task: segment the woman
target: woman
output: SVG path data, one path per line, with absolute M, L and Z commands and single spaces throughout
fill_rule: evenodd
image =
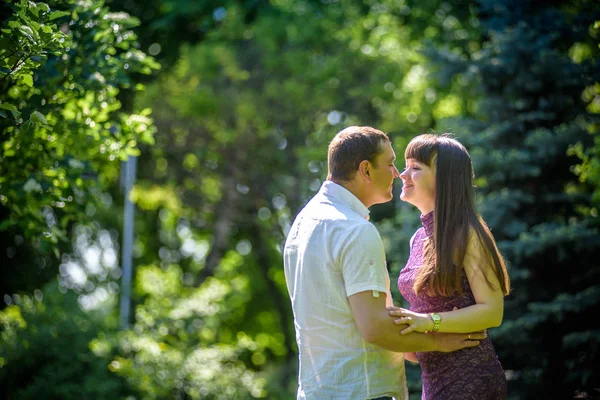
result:
M 507 270 L 490 231 L 481 217 L 476 213 L 473 197 L 473 172 L 470 157 L 464 146 L 448 135 L 426 135 L 416 136 L 409 144 L 405 152 L 406 168 L 401 174 L 403 185 L 401 199 L 416 206 L 421 212 L 422 226 L 410 241 L 410 257 L 398 280 L 398 287 L 403 296 L 410 304 L 410 310 L 398 308 L 389 309 L 391 315 L 400 317 L 395 323 L 409 325 L 402 332 L 430 332 L 468 333 L 499 326 L 503 316 L 503 299 L 510 287 Z M 407 354 L 405 358 L 421 363 L 424 400 L 506 399 L 506 378 L 489 337 L 478 346 L 449 353 L 434 352 Z

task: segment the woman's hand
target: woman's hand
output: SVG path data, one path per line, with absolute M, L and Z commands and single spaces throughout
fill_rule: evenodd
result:
M 414 331 L 417 332 L 428 332 L 432 330 L 434 326 L 433 321 L 428 314 L 417 313 L 406 309 L 395 307 L 387 307 L 390 316 L 397 317 L 401 317 L 394 320 L 394 324 L 399 325 L 408 325 L 405 329 L 400 332 L 404 335 Z

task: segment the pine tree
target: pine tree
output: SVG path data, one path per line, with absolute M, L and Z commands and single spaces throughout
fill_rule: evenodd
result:
M 589 1 L 581 1 L 567 5 L 559 1 L 543 2 L 515 0 L 494 1 L 482 0 L 479 4 L 479 20 L 484 34 L 480 49 L 463 58 L 447 51 L 431 50 L 429 54 L 433 63 L 441 66 L 439 77 L 447 84 L 458 81 L 467 88 L 462 95 L 471 100 L 469 117 L 441 121 L 436 129 L 451 130 L 470 148 L 475 169 L 480 211 L 490 226 L 509 265 L 513 288 L 507 299 L 503 326 L 491 332 L 509 381 L 510 399 L 595 398 L 600 397 L 600 371 L 597 367 L 600 357 L 600 269 L 598 265 L 600 253 L 598 205 L 592 201 L 593 183 L 580 181 L 574 172 L 579 161 L 573 149 L 590 149 L 598 122 L 598 115 L 590 112 L 584 91 L 600 80 L 598 41 L 599 33 L 593 22 L 600 19 L 600 10 Z

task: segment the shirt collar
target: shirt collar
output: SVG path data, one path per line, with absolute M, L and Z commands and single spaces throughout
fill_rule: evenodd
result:
M 369 220 L 370 211 L 354 194 L 342 186 L 332 181 L 326 180 L 322 185 L 320 191 L 322 193 L 327 197 L 341 202 L 347 205 L 356 212 L 363 218 Z

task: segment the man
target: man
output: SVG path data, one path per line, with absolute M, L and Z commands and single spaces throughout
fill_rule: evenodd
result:
M 452 351 L 480 344 L 477 340 L 470 340 L 466 334 L 429 334 L 411 333 L 403 336 L 399 333 L 405 326 L 394 325 L 385 307 L 392 305 L 390 286 L 383 245 L 377 230 L 368 220 L 370 205 L 391 201 L 393 180 L 400 176 L 395 164 L 395 155 L 388 137 L 382 132 L 373 128 L 352 126 L 339 132 L 329 145 L 328 158 L 329 175 L 320 190 L 297 216 L 289 232 L 284 249 L 284 263 L 286 282 L 292 304 L 299 355 L 299 381 L 297 399 L 338 399 L 343 400 L 388 399 L 408 400 L 405 378 L 403 352 L 426 351 Z M 485 334 L 470 334 L 472 339 L 483 339 Z

